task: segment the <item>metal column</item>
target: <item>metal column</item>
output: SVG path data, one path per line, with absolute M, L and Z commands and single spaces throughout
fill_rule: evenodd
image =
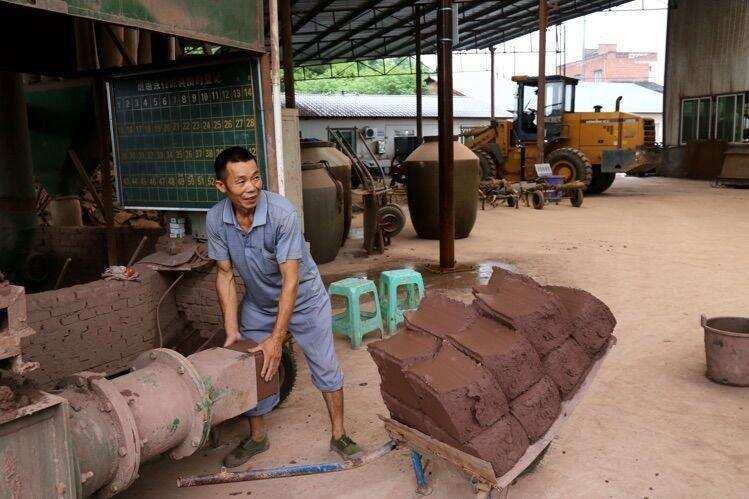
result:
M 537 139 L 538 155 L 536 163 L 544 163 L 545 128 L 545 98 L 546 94 L 545 83 L 546 31 L 547 23 L 547 0 L 539 0 L 539 62 L 537 104 Z
M 117 265 L 117 243 L 114 232 L 113 181 L 111 173 L 109 139 L 109 117 L 108 101 L 105 82 L 101 76 L 97 76 L 94 81 L 94 102 L 96 119 L 98 131 L 100 164 L 101 172 L 103 212 L 106 224 L 106 236 L 108 263 L 109 266 Z
M 293 53 L 291 11 L 290 0 L 279 0 L 279 15 L 280 19 L 283 57 L 285 97 L 285 107 L 289 109 L 296 107 L 295 102 Z
M 495 119 L 495 47 L 489 47 L 490 55 L 490 105 L 491 107 L 490 112 L 491 120 Z
M 421 5 L 417 4 L 414 6 L 415 10 L 415 16 L 416 30 L 415 34 L 416 52 L 416 70 L 415 74 L 416 82 L 416 129 L 417 141 L 420 145 L 423 141 L 423 129 L 422 90 L 423 81 L 421 61 Z
M 273 120 L 273 133 L 275 148 L 276 162 L 275 167 L 277 178 L 277 193 L 283 196 L 286 192 L 284 166 L 282 132 L 282 121 L 280 97 L 280 68 L 279 45 L 279 31 L 278 0 L 269 0 L 268 5 L 269 31 L 270 53 L 271 96 Z
M 453 43 L 452 0 L 439 0 L 437 34 L 438 42 L 437 49 L 438 75 L 438 123 L 439 145 L 439 214 L 440 236 L 440 270 L 449 270 L 455 267 L 454 247 L 455 233 L 454 198 L 453 128 L 453 94 L 452 71 L 452 49 Z

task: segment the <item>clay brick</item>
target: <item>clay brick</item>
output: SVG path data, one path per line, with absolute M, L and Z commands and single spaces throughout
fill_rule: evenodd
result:
M 592 364 L 592 359 L 578 343 L 572 338 L 568 338 L 562 346 L 550 352 L 542 361 L 544 370 L 559 388 L 563 399 L 568 399 L 574 394 L 580 382 L 583 380 Z
M 589 355 L 594 356 L 601 351 L 614 331 L 616 324 L 616 320 L 608 306 L 591 294 L 583 290 L 558 286 L 546 286 L 545 288 L 560 298 L 571 324 L 572 336 L 586 351 Z
M 517 330 L 527 337 L 540 356 L 544 356 L 553 349 L 561 345 L 571 334 L 571 328 L 560 299 L 554 294 L 544 290 L 540 285 L 529 279 L 508 279 L 503 280 L 503 284 L 497 291 L 490 293 L 476 293 L 476 299 L 475 303 L 482 312 Z
M 493 375 L 508 400 L 513 399 L 535 384 L 542 376 L 543 372 L 540 358 L 526 337 L 517 331 L 486 317 L 480 317 L 474 321 L 464 330 L 459 333 L 448 335 L 448 339 L 454 346 L 490 371 Z
M 62 326 L 59 317 L 51 317 L 53 318 L 43 320 L 39 324 L 34 326 L 38 333 L 45 333 L 59 329 Z
M 448 343 L 444 343 L 438 354 L 434 359 L 412 365 L 404 370 L 407 379 L 419 397 L 419 409 L 424 413 L 430 415 L 435 422 L 452 437 L 461 442 L 465 442 L 493 423 L 500 417 L 508 412 L 509 408 L 506 398 L 496 387 L 493 375 L 460 352 Z
M 105 315 L 110 313 L 113 311 L 112 306 L 111 304 L 104 304 L 102 305 L 96 306 L 94 309 L 97 315 Z
M 86 307 L 93 308 L 103 305 L 110 304 L 112 301 L 112 296 L 107 288 L 100 291 L 102 292 L 95 295 L 91 296 L 86 299 Z
M 80 320 L 77 313 L 72 313 L 74 314 L 67 315 L 60 317 L 60 321 L 61 325 L 66 326 L 80 321 Z
M 526 451 L 529 445 L 528 437 L 520 424 L 514 416 L 508 414 L 500 419 L 489 428 L 474 437 L 465 444 L 464 451 L 491 463 L 496 476 L 501 476 L 510 470 Z
M 477 311 L 472 307 L 462 302 L 451 299 L 440 293 L 433 293 L 426 296 L 421 302 L 418 309 L 414 311 L 409 311 L 404 314 L 406 326 L 410 329 L 434 335 L 442 340 L 449 334 L 457 332 L 468 325 L 477 315 Z
M 47 309 L 40 309 L 38 310 L 32 310 L 34 311 L 29 310 L 27 318 L 27 322 L 32 325 L 40 322 L 45 319 L 51 318 L 51 310 Z
M 83 309 L 85 305 L 84 301 L 75 299 L 75 301 L 64 304 L 60 304 L 56 307 L 50 310 L 54 317 L 72 314 L 79 311 Z
M 561 401 L 559 392 L 557 387 L 549 377 L 544 376 L 528 390 L 510 403 L 511 413 L 515 416 L 522 426 L 531 443 L 540 439 L 553 424 L 561 412 Z
M 128 302 L 127 298 L 121 298 L 111 303 L 113 304 L 112 305 L 113 311 L 120 311 L 126 309 L 128 306 Z
M 250 355 L 255 356 L 257 388 L 257 398 L 260 400 L 271 396 L 279 392 L 280 388 L 278 371 L 270 381 L 265 381 L 261 376 L 263 361 L 263 352 L 255 352 Z M 247 352 L 249 348 L 257 346 L 257 343 L 251 340 L 244 340 L 233 343 L 228 349 L 243 352 Z
M 368 345 L 369 352 L 378 367 L 381 379 L 381 387 L 383 391 L 387 392 L 400 400 L 413 406 L 418 406 L 418 400 L 416 394 L 404 377 L 403 370 L 416 363 L 432 359 L 440 347 L 440 340 L 431 335 L 407 330 L 401 330 L 387 339 L 378 341 Z

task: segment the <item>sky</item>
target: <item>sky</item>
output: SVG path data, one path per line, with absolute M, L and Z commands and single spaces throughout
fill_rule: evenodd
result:
M 612 9 L 565 22 L 559 27 L 551 26 L 547 32 L 547 53 L 546 68 L 547 74 L 556 73 L 556 65 L 563 62 L 573 62 L 582 58 L 583 46 L 590 49 L 597 48 L 599 43 L 616 43 L 618 51 L 631 52 L 657 52 L 658 57 L 651 73 L 651 81 L 663 84 L 666 32 L 667 0 L 636 0 Z M 495 59 L 496 78 L 508 80 L 514 74 L 525 74 L 534 75 L 538 73 L 538 32 L 496 46 Z M 483 72 L 489 78 L 490 59 L 488 51 L 466 53 L 455 53 L 453 59 L 453 73 L 475 73 L 478 79 Z M 423 56 L 424 64 L 436 69 L 436 55 Z M 566 50 L 562 49 L 566 38 Z

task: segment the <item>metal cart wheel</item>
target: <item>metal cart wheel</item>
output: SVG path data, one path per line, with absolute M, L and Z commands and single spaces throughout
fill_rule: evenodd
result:
M 572 192 L 570 196 L 571 203 L 573 207 L 579 207 L 583 204 L 584 194 L 582 189 L 578 189 L 573 191 Z
M 545 202 L 545 197 L 542 191 L 537 191 L 532 193 L 532 204 L 533 208 L 539 210 L 544 208 Z
M 392 238 L 401 232 L 405 225 L 405 215 L 401 208 L 395 204 L 391 203 L 383 206 L 378 210 L 378 214 L 381 221 L 383 231 L 385 235 Z

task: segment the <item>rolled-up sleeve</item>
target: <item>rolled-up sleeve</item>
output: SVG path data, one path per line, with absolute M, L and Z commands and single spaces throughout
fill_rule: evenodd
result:
M 276 236 L 276 258 L 278 263 L 283 263 L 288 260 L 302 260 L 305 242 L 302 234 L 298 217 L 296 212 L 289 213 L 278 228 Z
M 223 222 L 210 216 L 206 218 L 206 229 L 208 252 L 209 259 L 210 258 L 217 261 L 226 261 L 230 260 L 230 257 L 224 229 L 222 226 Z

